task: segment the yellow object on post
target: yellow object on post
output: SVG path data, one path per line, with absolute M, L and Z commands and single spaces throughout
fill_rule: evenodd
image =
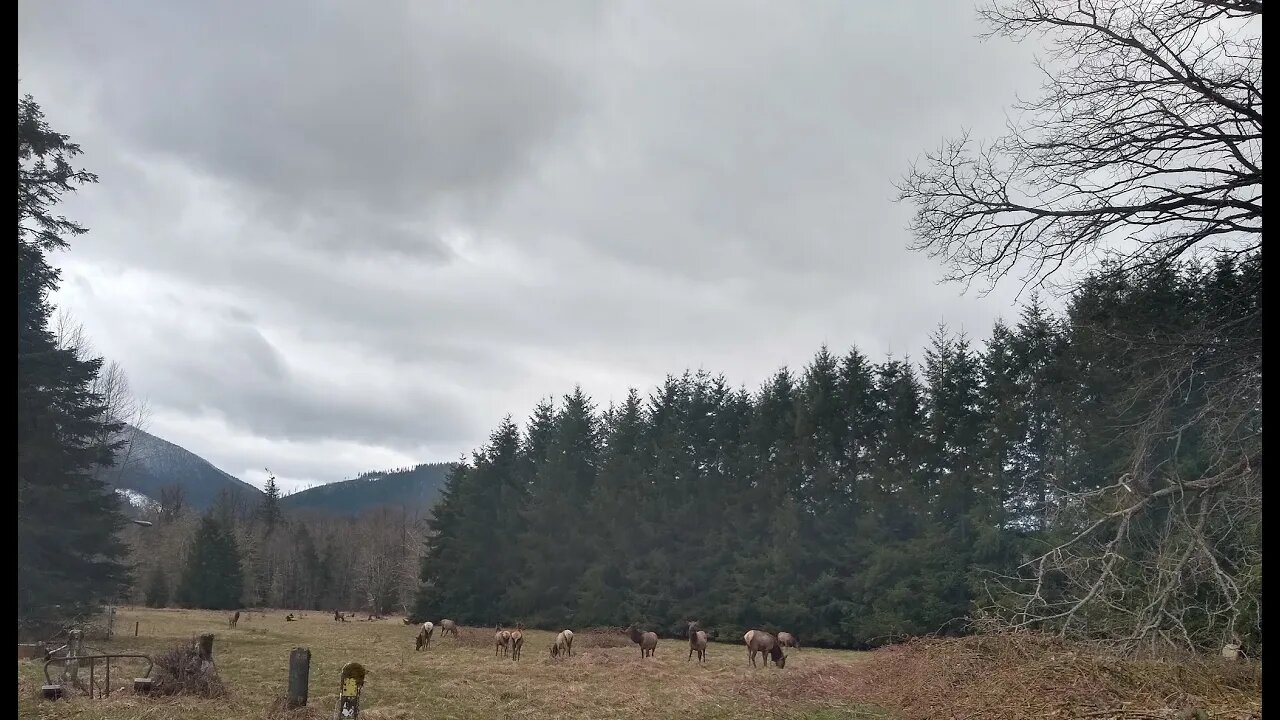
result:
M 340 695 L 335 716 L 339 720 L 355 719 L 359 717 L 359 696 L 365 681 L 366 671 L 360 663 L 348 663 L 342 669 L 340 677 Z

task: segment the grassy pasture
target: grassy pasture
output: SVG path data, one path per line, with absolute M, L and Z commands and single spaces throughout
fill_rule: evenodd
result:
M 361 717 L 376 720 L 504 718 L 680 718 L 684 720 L 745 717 L 823 720 L 891 717 L 880 710 L 807 689 L 835 669 L 845 673 L 870 659 L 867 653 L 805 649 L 789 651 L 786 669 L 751 669 L 743 645 L 711 643 L 704 666 L 688 659 L 688 643 L 681 639 L 661 639 L 654 658 L 641 660 L 639 648 L 622 637 L 597 638 L 578 632 L 572 658 L 552 660 L 548 651 L 554 633 L 528 630 L 520 662 L 495 657 L 491 628 L 463 628 L 459 639 L 434 637 L 428 651 L 414 652 L 415 628 L 399 620 L 335 622 L 330 614 L 309 611 L 296 622 L 285 622 L 286 609 L 242 615 L 237 629 L 227 628 L 228 612 L 120 608 L 115 640 L 86 643 L 103 651 L 156 654 L 203 632 L 215 633 L 215 662 L 230 694 L 221 699 L 136 697 L 127 689 L 136 670 L 112 666 L 112 695 L 105 699 L 75 698 L 54 703 L 38 699 L 42 661 L 18 661 L 19 716 L 28 718 L 133 719 L 332 718 L 341 666 L 350 661 L 362 662 L 369 674 L 361 699 Z M 287 713 L 277 708 L 287 686 L 288 652 L 299 645 L 312 651 L 309 709 Z M 140 622 L 140 635 L 133 637 L 134 622 Z

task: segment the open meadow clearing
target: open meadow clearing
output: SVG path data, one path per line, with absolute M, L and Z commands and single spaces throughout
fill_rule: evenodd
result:
M 50 702 L 39 699 L 42 661 L 19 661 L 19 715 L 34 718 L 229 718 L 276 717 L 275 703 L 286 694 L 289 650 L 300 645 L 312 650 L 309 711 L 278 716 L 331 717 L 337 697 L 339 672 L 345 662 L 361 662 L 369 672 L 361 701 L 361 717 L 390 719 L 445 718 L 859 718 L 888 717 L 873 707 L 819 697 L 801 699 L 803 683 L 824 671 L 854 669 L 872 657 L 869 653 L 812 649 L 791 650 L 785 668 L 751 669 L 743 644 L 711 643 L 704 666 L 688 659 L 689 645 L 684 639 L 661 639 L 654 658 L 641 661 L 639 649 L 620 634 L 603 642 L 586 633 L 578 633 L 572 659 L 551 660 L 548 650 L 555 634 L 528 629 L 521 660 L 496 658 L 491 628 L 462 628 L 459 639 L 435 635 L 427 651 L 414 652 L 415 626 L 405 626 L 400 618 L 340 623 L 324 612 L 307 612 L 295 622 L 286 622 L 287 609 L 243 614 L 236 629 L 228 628 L 226 612 L 121 608 L 117 616 L 115 640 L 85 643 L 106 652 L 139 652 L 155 655 L 201 633 L 215 633 L 215 665 L 230 691 L 224 699 L 142 698 L 124 690 L 135 671 L 113 669 L 113 694 L 108 698 Z M 140 623 L 139 637 L 133 637 L 134 622 Z
M 19 0 L 18 136 L 17 692 L 20 717 L 47 720 L 538 718 L 624 720 L 1261 720 L 1263 634 L 1262 0 L 927 0 L 871 3 L 577 2 L 170 3 Z

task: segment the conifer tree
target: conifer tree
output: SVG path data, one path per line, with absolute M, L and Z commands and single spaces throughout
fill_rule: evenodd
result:
M 162 566 L 157 564 L 152 570 L 148 577 L 145 593 L 145 606 L 152 608 L 162 608 L 167 606 L 170 598 L 170 588 L 168 579 Z
M 264 534 L 269 535 L 273 532 L 281 517 L 280 502 L 281 494 L 274 475 L 268 470 L 268 478 L 265 484 L 261 504 L 259 508 L 259 516 L 264 528 Z
M 560 409 L 554 417 L 545 450 L 529 460 L 536 469 L 527 508 L 523 514 L 524 529 L 516 549 L 524 563 L 518 581 L 510 588 L 511 608 L 522 617 L 548 624 L 563 624 L 572 620 L 575 612 L 575 588 L 591 559 L 592 548 L 577 521 L 589 499 L 598 472 L 599 438 L 598 422 L 591 402 L 579 387 L 564 398 Z M 528 447 L 537 447 L 534 441 Z
M 81 148 L 49 127 L 40 108 L 29 95 L 18 101 L 18 559 L 18 616 L 20 629 L 46 626 L 93 611 L 101 603 L 119 598 L 130 580 L 124 560 L 126 549 L 117 534 L 125 524 L 117 496 L 96 478 L 96 471 L 112 463 L 118 444 L 104 444 L 102 439 L 116 437 L 123 425 L 107 415 L 103 400 L 92 391 L 103 361 L 79 356 L 78 348 L 64 346 L 50 329 L 51 295 L 57 287 L 60 273 L 48 261 L 48 253 L 68 247 L 67 237 L 85 233 L 87 229 L 55 213 L 54 206 L 78 185 L 96 182 L 95 176 L 70 164 Z
M 182 576 L 177 595 L 180 602 L 189 607 L 209 609 L 233 609 L 241 606 L 243 582 L 240 556 L 233 533 L 212 514 L 207 514 L 202 519 L 185 562 Z
M 586 506 L 585 516 L 580 520 L 589 536 L 595 540 L 594 560 L 579 579 L 575 594 L 578 621 L 587 625 L 607 625 L 632 612 L 630 605 L 631 590 L 629 565 L 644 542 L 646 528 L 637 513 L 645 493 L 643 478 L 644 461 L 641 446 L 644 428 L 643 403 L 637 390 L 632 388 L 621 405 L 608 414 L 599 473 Z

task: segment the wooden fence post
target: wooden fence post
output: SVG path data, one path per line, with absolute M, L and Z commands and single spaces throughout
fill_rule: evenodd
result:
M 135 637 L 138 637 L 140 621 L 135 621 Z
M 69 684 L 74 687 L 80 687 L 80 682 L 78 673 L 79 667 L 79 660 L 67 660 L 64 664 L 62 684 L 65 685 Z M 74 657 L 82 654 L 83 642 L 83 632 L 79 629 L 70 631 L 68 635 L 67 652 L 67 657 Z
M 348 663 L 342 669 L 340 677 L 341 689 L 335 716 L 337 720 L 355 719 L 359 717 L 359 696 L 365 680 L 366 672 L 362 665 L 358 663 Z
M 289 658 L 289 673 L 287 706 L 292 709 L 306 706 L 308 699 L 309 671 L 311 652 L 308 648 L 294 647 L 291 652 Z

